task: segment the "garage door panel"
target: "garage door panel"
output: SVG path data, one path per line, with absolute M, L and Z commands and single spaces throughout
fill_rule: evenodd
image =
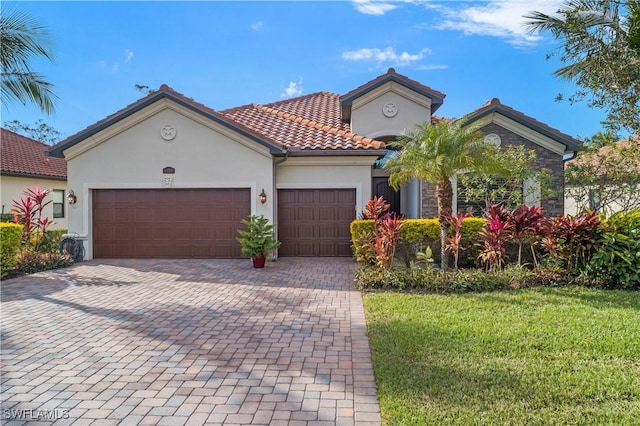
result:
M 355 189 L 284 189 L 278 191 L 278 237 L 282 243 L 279 253 L 282 256 L 352 256 L 349 228 L 351 222 L 355 217 Z
M 240 257 L 240 244 L 236 241 L 237 229 L 242 227 L 240 221 L 250 215 L 250 189 L 119 189 L 117 190 L 93 190 L 93 229 L 94 257 L 146 257 L 169 258 L 173 257 L 222 258 L 233 258 Z

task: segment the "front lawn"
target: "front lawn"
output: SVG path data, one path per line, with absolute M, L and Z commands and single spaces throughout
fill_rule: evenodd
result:
M 610 291 L 572 287 L 568 288 L 546 288 L 462 295 L 426 295 L 391 293 L 369 293 L 364 296 L 371 348 L 383 421 L 385 425 L 501 424 L 516 425 L 606 424 L 625 425 L 637 424 L 640 414 L 640 292 Z

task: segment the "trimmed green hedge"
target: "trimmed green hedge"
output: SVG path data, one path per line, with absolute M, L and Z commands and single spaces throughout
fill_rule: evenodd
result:
M 396 251 L 396 257 L 407 264 L 414 259 L 417 251 L 424 250 L 427 246 L 431 247 L 436 261 L 439 261 L 440 245 L 440 231 L 438 219 L 407 219 L 403 221 L 403 225 L 398 232 L 398 241 Z M 479 233 L 485 223 L 485 219 L 472 217 L 464 220 L 462 227 L 462 244 L 463 250 L 460 255 L 460 266 L 474 265 L 477 254 L 477 244 L 481 243 Z M 373 220 L 354 220 L 350 226 L 352 246 L 357 260 L 361 261 L 361 255 L 365 250 L 362 246 L 363 241 L 359 236 L 364 232 L 373 232 Z
M 6 223 L 2 222 L 0 225 L 0 277 L 5 278 L 10 273 L 12 269 L 20 249 L 21 238 L 23 229 L 22 225 L 11 223 Z

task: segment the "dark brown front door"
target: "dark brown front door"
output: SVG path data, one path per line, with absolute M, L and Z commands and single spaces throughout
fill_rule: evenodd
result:
M 390 213 L 394 212 L 399 215 L 401 206 L 400 203 L 400 192 L 393 189 L 389 184 L 387 177 L 374 177 L 373 180 L 373 196 L 383 197 L 387 203 L 389 203 L 391 206 L 389 210 Z
M 278 193 L 278 237 L 281 242 L 279 256 L 351 256 L 350 223 L 355 217 L 355 204 L 356 196 L 355 189 L 280 189 Z
M 93 190 L 93 257 L 99 258 L 240 258 L 240 244 L 236 241 L 237 230 L 241 225 L 240 221 L 250 215 L 250 189 L 126 189 L 104 190 Z

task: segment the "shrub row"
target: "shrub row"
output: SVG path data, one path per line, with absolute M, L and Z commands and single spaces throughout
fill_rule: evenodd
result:
M 7 277 L 12 270 L 21 246 L 21 238 L 23 229 L 22 225 L 10 223 L 0 222 L 0 277 L 4 279 Z
M 479 269 L 443 270 L 432 267 L 396 267 L 386 271 L 372 266 L 362 265 L 355 271 L 355 279 L 356 287 L 361 290 L 380 289 L 403 290 L 413 290 L 423 292 L 442 294 L 491 291 L 526 288 L 540 286 L 557 286 L 573 284 L 588 284 L 582 278 L 569 276 L 564 269 L 557 267 L 538 267 L 531 269 L 511 265 L 500 271 L 487 271 Z
M 438 219 L 405 219 L 402 226 L 398 231 L 396 253 L 396 257 L 407 265 L 415 258 L 415 253 L 423 250 L 427 247 L 431 247 L 436 262 L 439 262 L 440 246 L 440 231 Z M 473 266 L 477 257 L 477 248 L 481 242 L 480 231 L 484 225 L 485 219 L 472 217 L 464 220 L 461 228 L 462 240 L 462 247 L 467 249 L 461 255 L 460 266 Z M 362 246 L 364 242 L 360 235 L 364 232 L 372 232 L 374 220 L 354 220 L 350 227 L 352 245 L 356 259 L 360 262 L 365 260 L 362 254 L 367 248 Z

